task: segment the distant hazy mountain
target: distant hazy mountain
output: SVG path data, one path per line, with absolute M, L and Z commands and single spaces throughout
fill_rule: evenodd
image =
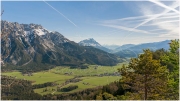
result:
M 20 24 L 16 22 L 13 22 L 1 21 L 1 32 L 2 30 L 1 39 L 1 63 L 3 63 L 3 68 L 33 69 L 40 70 L 50 68 L 47 66 L 58 65 L 79 65 L 85 63 L 91 64 L 108 65 L 115 65 L 117 62 L 116 56 L 92 47 L 87 47 L 81 46 L 78 44 L 64 37 L 63 35 L 56 31 L 52 32 L 45 29 L 40 25 L 34 24 Z
M 168 50 L 169 48 L 169 44 L 167 43 L 170 43 L 170 40 L 167 40 L 163 41 L 150 43 L 146 43 L 135 45 L 131 45 L 133 44 L 127 45 L 130 47 L 126 48 L 123 49 L 120 47 L 115 50 L 122 49 L 120 50 L 117 52 L 115 52 L 115 54 L 121 57 L 134 57 L 138 55 L 138 54 L 143 52 L 143 49 L 147 49 L 154 50 L 165 48 L 163 49 Z
M 117 48 L 121 46 L 119 45 L 102 45 L 102 46 L 107 48 L 111 50 L 115 50 Z
M 136 45 L 132 44 L 123 44 L 125 45 L 120 46 L 113 50 L 113 52 L 117 52 L 121 50 L 127 49 Z
M 129 49 L 130 49 L 134 50 L 139 51 L 143 49 L 147 49 L 148 48 L 152 50 L 155 50 L 163 48 L 166 50 L 170 49 L 169 48 L 169 44 L 167 43 L 170 43 L 170 40 L 164 40 L 166 41 L 155 42 L 149 43 L 145 43 L 133 46 L 128 48 Z
M 102 50 L 106 52 L 111 52 L 111 50 L 107 48 L 106 48 L 101 45 L 96 41 L 92 38 L 88 38 L 90 39 L 86 39 L 79 42 L 79 45 L 84 46 L 91 46 Z

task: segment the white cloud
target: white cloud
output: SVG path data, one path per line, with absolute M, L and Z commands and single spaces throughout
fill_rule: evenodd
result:
M 142 14 L 139 16 L 135 16 L 117 19 L 105 20 L 98 23 L 100 23 L 99 25 L 108 27 L 113 28 L 119 29 L 119 31 L 125 30 L 126 31 L 125 34 L 126 36 L 120 41 L 123 41 L 123 43 L 128 39 L 124 39 L 126 38 L 130 38 L 131 36 L 133 39 L 135 34 L 140 35 L 137 33 L 141 33 L 143 35 L 138 37 L 141 38 L 141 39 L 135 38 L 135 39 L 140 42 L 141 40 L 142 42 L 142 38 L 147 37 L 152 40 L 156 40 L 159 38 L 159 40 L 164 40 L 168 39 L 177 38 L 179 35 L 179 11 L 177 12 L 176 8 L 180 7 L 179 6 L 179 3 L 173 1 L 169 2 L 167 2 L 166 1 L 166 5 L 160 2 L 152 0 L 149 1 L 153 2 L 153 3 L 146 3 L 146 5 L 140 5 L 138 6 L 142 9 L 141 10 L 137 10 Z M 133 36 L 130 35 L 133 33 Z M 167 4 L 167 3 L 168 3 L 168 7 Z M 156 36 L 156 39 L 155 38 Z
M 105 26 L 118 29 L 124 30 L 132 32 L 136 32 L 148 34 L 153 34 L 146 31 L 132 28 L 125 27 L 117 25 L 109 25 L 103 24 L 105 25 L 101 24 L 103 26 Z
M 168 32 L 169 33 L 164 33 L 158 36 L 159 37 L 166 37 L 169 38 L 167 37 L 171 38 L 175 38 L 173 39 L 177 38 L 175 39 L 179 38 L 179 33 L 176 32 L 179 32 L 179 28 L 174 28 L 174 29 Z
M 149 0 L 149 1 L 154 3 L 166 9 L 168 9 L 177 13 L 180 14 L 180 12 L 173 8 L 165 5 L 157 0 Z M 177 1 L 173 4 L 179 4 L 179 2 Z
M 151 14 L 140 16 L 136 16 L 123 18 L 119 19 L 105 20 L 100 22 L 100 23 L 113 24 L 111 23 L 116 24 L 118 24 L 122 22 L 122 21 L 125 22 L 131 21 L 132 22 L 140 21 L 144 21 L 148 19 L 150 17 L 156 16 L 160 16 L 161 17 L 155 19 L 159 19 L 168 18 L 180 17 L 176 15 L 178 14 L 174 13 L 167 13 L 163 15 L 161 14 Z M 147 10 L 142 12 L 144 13 L 143 14 L 146 12 L 147 14 Z
M 179 34 L 179 30 L 178 32 L 179 28 L 178 24 L 179 22 L 179 14 L 173 15 L 174 16 L 161 17 L 165 14 L 166 14 L 171 11 L 171 10 L 176 8 L 180 6 L 179 5 L 177 2 L 173 2 L 172 5 L 168 6 L 168 8 L 167 8 L 159 15 L 155 15 L 154 17 L 150 17 L 147 19 L 150 19 L 145 22 L 150 21 L 148 24 L 143 23 L 146 25 L 139 24 L 142 26 L 154 26 L 158 29 L 161 29 L 161 33 L 162 32 L 164 33 L 159 34 L 159 37 L 163 37 L 164 36 L 168 37 L 168 36 L 172 38 L 173 37 L 177 37 L 175 36 Z M 145 15 L 148 13 L 146 12 L 153 12 L 149 14 L 154 14 L 152 13 L 156 14 L 157 12 L 161 12 L 159 11 L 152 11 L 151 8 L 146 8 L 146 10 L 143 10 L 145 11 L 141 13 Z M 168 9 L 171 8 L 173 9 Z M 166 31 L 168 32 L 163 32 Z M 170 35 L 171 34 L 173 35 Z
M 150 32 L 158 31 L 162 31 L 164 29 L 158 28 L 157 29 L 147 30 Z
M 157 25 L 155 26 L 160 25 L 161 27 L 162 24 L 166 24 L 166 27 L 169 26 L 170 23 L 176 23 L 180 21 L 178 20 L 172 20 L 168 21 L 162 21 L 155 23 L 143 25 L 144 26 L 148 26 Z M 176 25 L 175 27 L 177 27 Z
M 165 9 L 163 12 L 158 15 L 155 15 L 151 17 L 148 18 L 148 19 L 134 27 L 135 28 L 137 28 L 149 22 L 150 21 L 151 21 L 167 13 L 171 11 L 170 9 Z M 175 3 L 174 2 L 172 6 L 171 4 L 171 8 L 175 8 L 179 7 L 179 4 Z M 147 14 L 147 12 L 153 12 L 155 12 L 150 10 L 150 9 L 147 10 L 143 13 Z M 154 13 L 155 14 L 156 14 L 156 12 Z M 151 13 L 151 14 L 152 14 L 152 13 Z

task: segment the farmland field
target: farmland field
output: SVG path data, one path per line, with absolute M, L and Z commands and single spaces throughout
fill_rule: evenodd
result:
M 87 69 L 70 69 L 70 67 L 59 66 L 54 68 L 47 71 L 43 71 L 34 73 L 31 74 L 33 75 L 24 75 L 20 72 L 19 71 L 7 72 L 0 74 L 9 76 L 16 77 L 16 79 L 23 79 L 32 81 L 33 86 L 34 85 L 39 84 L 43 84 L 47 82 L 53 82 L 57 84 L 57 85 L 34 89 L 35 92 L 40 94 L 42 95 L 51 93 L 52 94 L 60 94 L 66 92 L 63 92 L 57 91 L 57 89 L 60 85 L 61 87 L 62 88 L 67 87 L 73 85 L 77 85 L 78 87 L 78 88 L 68 92 L 65 93 L 70 93 L 82 90 L 89 88 L 93 88 L 98 86 L 102 86 L 110 83 L 111 82 L 116 81 L 120 79 L 120 77 L 121 76 L 117 75 L 118 71 L 117 69 L 122 67 L 122 64 L 127 64 L 127 62 L 123 62 L 125 63 L 119 63 L 118 65 L 114 66 L 105 66 L 89 65 Z M 77 78 L 81 80 L 77 82 L 67 82 L 67 80 L 71 80 L 74 79 Z M 46 90 L 46 91 L 43 90 L 47 89 Z
M 68 74 L 69 73 L 73 73 L 70 75 L 79 76 L 90 76 L 100 74 L 106 73 L 110 73 L 117 72 L 117 69 L 123 66 L 121 65 L 123 64 L 127 64 L 127 62 L 123 62 L 125 63 L 119 63 L 118 65 L 114 66 L 101 66 L 93 65 L 87 66 L 90 68 L 86 69 L 70 69 L 70 67 L 67 67 L 59 66 L 55 68 L 50 70 L 52 72 L 56 74 L 60 74 L 62 75 L 66 73 Z
M 78 85 L 78 89 L 73 90 L 66 93 L 70 93 L 82 90 L 89 88 L 93 88 L 99 86 L 105 85 L 110 83 L 111 82 L 119 80 L 120 77 L 116 76 L 117 77 L 113 76 L 106 76 L 102 77 L 84 77 L 80 78 L 82 79 L 82 81 L 75 83 L 70 83 L 62 87 L 67 87 L 71 85 Z M 52 87 L 52 86 L 50 87 L 46 87 L 47 89 L 47 91 L 45 92 L 42 91 L 46 88 L 41 88 L 33 90 L 35 91 L 35 92 L 43 95 L 44 94 L 50 94 L 48 93 L 55 94 L 60 94 L 65 92 L 52 91 L 52 89 L 56 89 L 58 87 L 56 86 Z M 84 83 L 88 83 L 88 85 L 82 84 Z
M 49 72 L 41 72 L 33 73 L 33 76 L 29 76 L 25 75 L 24 76 L 19 72 L 9 72 L 5 73 L 2 73 L 2 75 L 5 75 L 15 77 L 18 79 L 21 79 L 33 81 L 33 84 L 40 84 L 48 82 L 52 82 L 57 81 L 62 82 L 68 79 L 70 79 L 74 77 L 72 76 L 64 75 L 60 75 Z

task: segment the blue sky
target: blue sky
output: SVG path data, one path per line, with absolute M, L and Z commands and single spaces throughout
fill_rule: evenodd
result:
M 2 16 L 2 20 L 6 20 L 11 22 L 15 22 L 27 24 L 31 23 L 40 24 L 45 28 L 51 31 L 57 31 L 69 39 L 73 41 L 78 42 L 84 39 L 93 38 L 101 44 L 117 44 L 115 45 L 130 44 L 128 43 L 135 44 L 162 41 L 162 40 L 179 38 L 179 5 L 178 1 L 172 1 L 166 2 L 151 0 L 147 1 L 115 1 L 117 2 L 103 1 L 99 2 L 95 1 L 76 1 L 72 2 L 68 1 L 31 1 L 27 2 L 19 1 L 5 1 L 1 2 L 4 13 Z

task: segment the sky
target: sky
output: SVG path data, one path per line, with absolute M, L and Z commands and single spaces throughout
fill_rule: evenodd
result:
M 179 38 L 179 18 L 180 14 L 179 7 L 180 4 L 178 0 L 170 1 L 146 0 L 148 1 L 113 1 L 115 2 L 107 1 L 25 1 L 1 1 L 1 10 L 5 10 L 1 18 L 3 20 L 20 23 L 27 24 L 33 23 L 42 25 L 45 28 L 51 31 L 58 31 L 67 38 L 73 41 L 78 42 L 82 40 L 90 38 L 94 38 L 98 42 L 103 45 L 115 45 L 132 44 L 136 44 L 161 41 L 169 39 L 175 39 Z

